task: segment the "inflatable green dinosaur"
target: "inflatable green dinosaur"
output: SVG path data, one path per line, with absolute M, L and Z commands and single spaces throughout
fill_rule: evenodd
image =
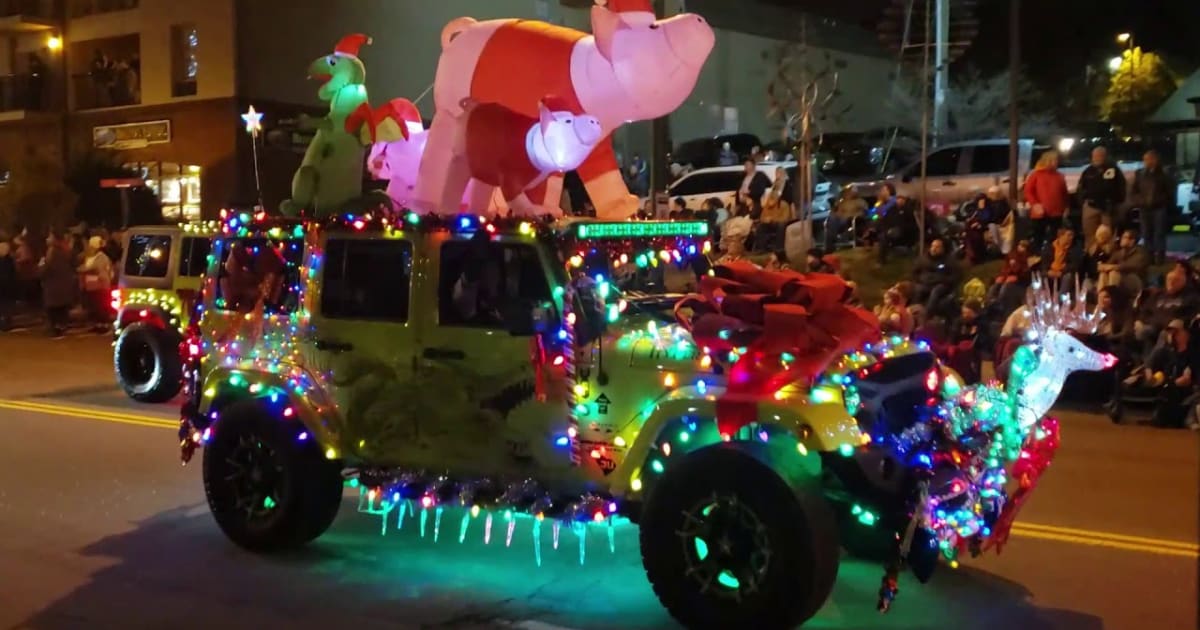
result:
M 369 108 L 365 79 L 365 67 L 357 55 L 361 46 L 372 42 L 366 35 L 356 34 L 343 38 L 332 53 L 313 62 L 309 68 L 309 78 L 324 81 L 318 92 L 319 99 L 330 104 L 329 114 L 320 120 L 315 134 L 293 179 L 290 199 L 283 202 L 280 209 L 286 216 L 298 216 L 303 212 L 314 217 L 325 217 L 342 211 L 347 203 L 361 198 L 365 148 L 359 127 L 365 122 L 353 114 L 366 104 Z

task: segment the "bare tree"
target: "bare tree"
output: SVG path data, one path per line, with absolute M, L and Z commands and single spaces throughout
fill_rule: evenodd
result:
M 769 106 L 768 117 L 781 123 L 781 137 L 788 146 L 794 146 L 798 164 L 793 192 L 798 217 L 802 222 L 801 250 L 808 250 L 813 244 L 812 213 L 814 150 L 819 144 L 824 123 L 831 118 L 838 119 L 852 110 L 854 104 L 837 102 L 841 94 L 838 89 L 839 78 L 831 55 L 827 50 L 817 55 L 808 44 L 807 16 L 802 16 L 800 26 L 800 35 L 797 41 L 781 44 L 776 52 L 774 75 L 767 88 Z
M 986 77 L 974 69 L 969 69 L 954 81 L 947 95 L 949 127 L 945 140 L 950 142 L 986 138 L 1006 137 L 1008 132 L 1008 108 L 1010 101 L 1009 71 L 1004 71 Z M 1022 76 L 1018 78 L 1018 105 L 1021 111 L 1021 127 L 1023 135 L 1036 137 L 1050 135 L 1059 130 L 1054 115 L 1042 105 L 1043 99 L 1037 89 Z M 901 127 L 919 128 L 922 98 L 920 83 L 916 78 L 898 79 L 898 85 L 888 105 L 891 114 Z

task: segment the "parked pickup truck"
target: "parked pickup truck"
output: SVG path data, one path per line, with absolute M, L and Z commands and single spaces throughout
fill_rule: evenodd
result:
M 1009 141 L 1005 139 L 980 140 L 948 144 L 937 149 L 928 155 L 926 171 L 926 197 L 929 205 L 940 215 L 952 210 L 996 184 L 1007 194 L 1009 179 Z M 853 184 L 864 197 L 873 197 L 884 181 L 893 183 L 900 195 L 916 199 L 921 193 L 921 163 L 917 160 L 886 178 Z M 1032 139 L 1019 140 L 1018 164 L 1022 183 L 1043 152 L 1052 147 L 1036 144 Z M 1087 156 L 1081 153 L 1060 167 L 1070 191 L 1075 191 L 1079 177 L 1086 166 Z M 1132 186 L 1133 174 L 1142 166 L 1141 162 L 1119 161 L 1118 165 L 1125 174 L 1127 185 Z

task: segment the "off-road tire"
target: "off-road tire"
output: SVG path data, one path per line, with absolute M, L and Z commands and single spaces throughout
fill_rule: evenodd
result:
M 180 338 L 178 334 L 143 322 L 138 322 L 125 327 L 119 334 L 114 347 L 114 368 L 118 382 L 127 395 L 134 400 L 147 403 L 159 403 L 169 401 L 177 395 L 182 386 L 182 361 L 179 351 Z
M 251 551 L 267 553 L 295 549 L 317 538 L 327 530 L 335 518 L 342 499 L 341 463 L 325 459 L 315 441 L 297 439 L 304 427 L 294 421 L 275 417 L 260 401 L 241 401 L 221 412 L 204 452 L 203 477 L 206 496 L 212 513 L 219 527 L 236 544 Z M 254 496 L 249 504 L 258 514 L 239 506 L 239 498 L 243 501 L 255 493 L 243 491 L 230 476 L 244 473 L 246 452 L 253 452 L 272 479 L 268 493 L 274 505 L 268 512 L 262 504 L 265 498 Z
M 672 461 L 648 498 L 639 527 L 643 563 L 649 580 L 662 605 L 685 627 L 697 629 L 752 628 L 756 630 L 792 629 L 814 616 L 831 593 L 837 574 L 840 553 L 836 522 L 827 502 L 817 491 L 792 488 L 764 463 L 730 445 L 715 445 Z M 732 497 L 726 501 L 751 511 L 758 523 L 757 536 L 766 541 L 769 552 L 756 588 L 740 593 L 737 600 L 725 586 L 713 585 L 707 590 L 687 570 L 704 558 L 680 532 L 692 522 L 694 507 L 716 497 Z

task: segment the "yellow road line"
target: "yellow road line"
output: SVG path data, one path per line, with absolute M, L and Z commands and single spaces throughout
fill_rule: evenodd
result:
M 140 420 L 150 422 L 160 422 L 173 423 L 172 420 L 155 416 L 143 415 L 122 411 L 111 411 L 90 407 L 85 407 L 51 403 L 47 403 L 23 399 L 0 399 L 0 403 L 34 409 L 40 409 L 50 411 L 64 410 L 74 412 L 88 413 L 98 416 Z
M 178 429 L 178 423 L 156 417 L 100 411 L 86 408 L 55 405 L 48 405 L 40 403 L 29 403 L 25 401 L 0 400 L 0 409 L 8 409 L 107 422 L 157 428 Z
M 1027 530 L 1032 532 L 1099 539 L 1122 543 L 1147 545 L 1173 548 L 1200 554 L 1200 544 L 1186 542 L 1109 533 L 1046 525 L 1019 522 L 1014 525 L 1014 530 Z
M 1200 552 L 1196 551 L 1158 545 L 1126 543 L 1102 538 L 1092 538 L 1080 536 L 1058 534 L 1031 529 L 1024 529 L 1014 526 L 1012 532 L 1013 536 L 1051 541 L 1072 543 L 1081 545 L 1102 547 L 1160 555 L 1180 557 L 1194 559 L 1200 558 Z
M 1020 522 L 1013 525 L 1012 536 L 1101 547 L 1161 555 L 1200 559 L 1200 548 L 1198 544 L 1046 525 Z M 154 428 L 177 429 L 178 425 L 172 421 L 156 417 L 21 400 L 0 400 L 0 409 L 8 409 Z

